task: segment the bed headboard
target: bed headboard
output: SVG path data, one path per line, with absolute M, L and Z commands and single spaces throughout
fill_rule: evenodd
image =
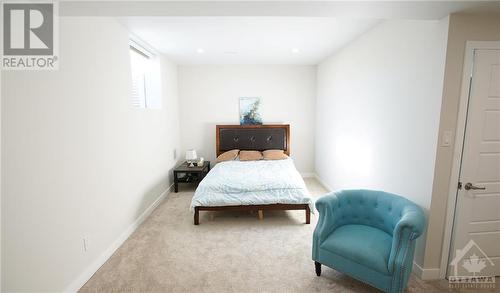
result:
M 268 125 L 216 125 L 216 154 L 217 156 L 226 151 L 234 149 L 247 150 L 256 150 L 261 151 L 271 149 L 279 149 L 284 150 L 285 154 L 290 155 L 290 124 L 270 124 Z

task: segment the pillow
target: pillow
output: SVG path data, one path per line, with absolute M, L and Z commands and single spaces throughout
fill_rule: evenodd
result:
M 230 161 L 235 159 L 238 155 L 239 151 L 238 149 L 234 149 L 234 150 L 227 151 L 218 156 L 216 160 L 217 163 L 225 161 Z
M 239 157 L 240 159 L 240 161 L 248 161 L 261 160 L 263 157 L 261 152 L 259 151 L 240 151 Z
M 284 150 L 267 150 L 262 152 L 263 154 L 264 160 L 280 160 L 287 159 L 288 157 L 285 153 L 284 155 Z

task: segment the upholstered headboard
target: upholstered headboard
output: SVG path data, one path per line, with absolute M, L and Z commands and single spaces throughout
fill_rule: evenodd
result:
M 280 125 L 281 124 L 273 125 L 216 125 L 216 152 L 217 156 L 226 151 L 234 149 L 247 150 L 257 150 L 261 151 L 271 149 L 279 149 L 284 150 L 285 154 L 290 155 L 290 125 L 286 124 Z

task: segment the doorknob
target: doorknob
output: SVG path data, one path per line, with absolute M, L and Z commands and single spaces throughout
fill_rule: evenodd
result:
M 475 186 L 471 183 L 469 182 L 470 183 L 466 183 L 464 187 L 465 190 L 486 190 L 486 188 L 485 187 L 481 187 Z

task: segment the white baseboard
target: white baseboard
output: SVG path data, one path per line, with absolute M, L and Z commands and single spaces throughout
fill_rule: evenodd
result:
M 162 192 L 152 204 L 123 232 L 121 234 L 103 253 L 86 268 L 84 272 L 65 289 L 64 292 L 77 292 L 95 273 L 131 235 L 148 217 L 173 189 L 173 183 L 166 190 Z
M 413 264 L 413 273 L 421 279 L 424 280 L 434 280 L 441 279 L 440 276 L 440 269 L 438 268 L 425 269 L 421 267 L 415 262 Z
M 333 189 L 328 186 L 315 172 L 304 172 L 300 173 L 303 178 L 314 178 L 329 191 L 329 192 L 333 190 Z
M 327 183 L 326 185 L 325 181 L 321 178 L 315 173 L 314 174 L 315 179 L 319 181 L 329 192 L 333 191 L 333 187 L 332 189 Z
M 316 176 L 316 174 L 312 172 L 302 172 L 300 173 L 303 178 L 315 178 Z

